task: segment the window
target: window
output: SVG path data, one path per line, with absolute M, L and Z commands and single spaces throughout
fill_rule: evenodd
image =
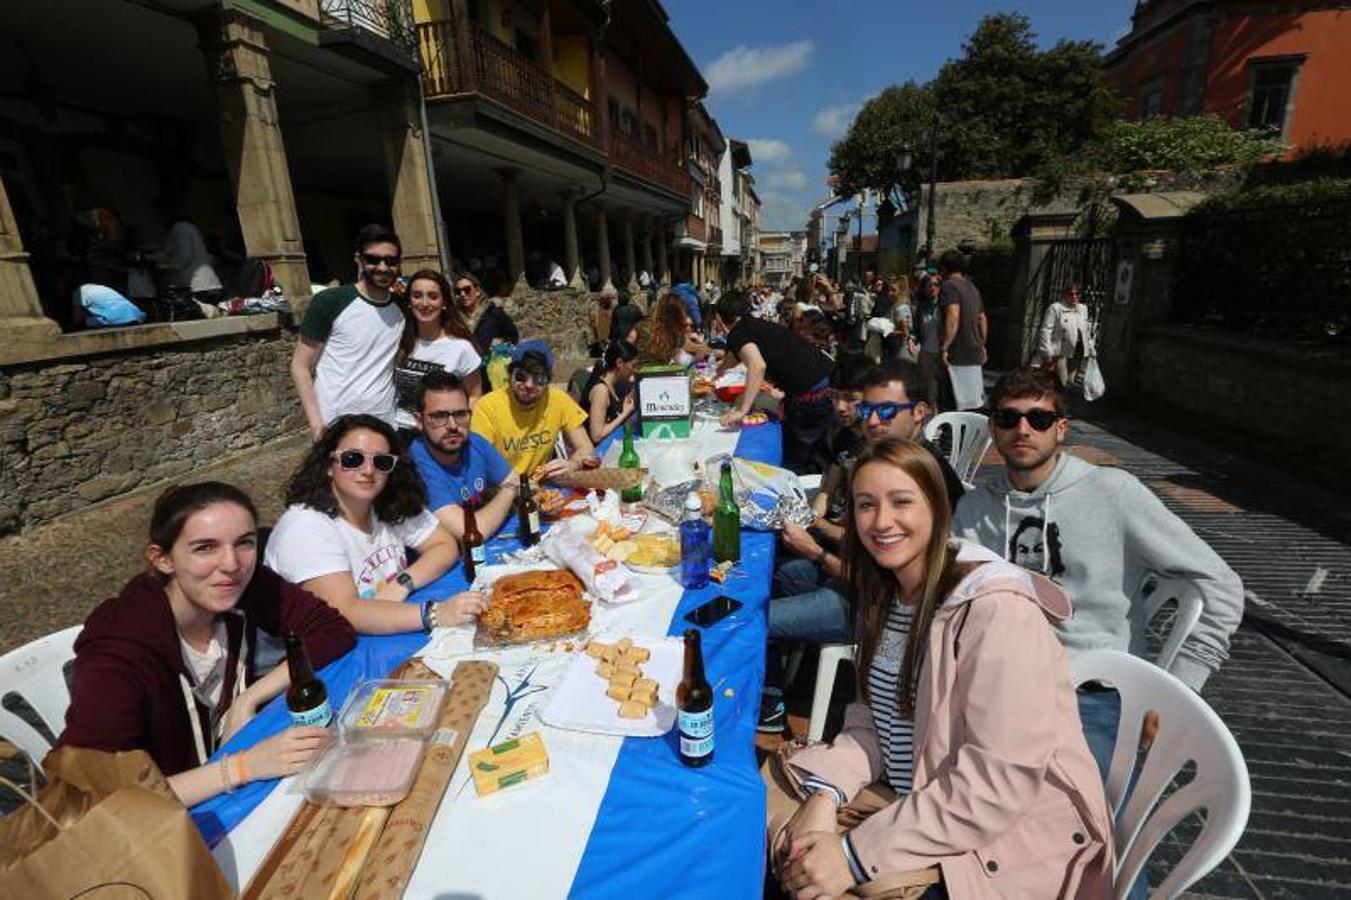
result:
M 1293 107 L 1292 100 L 1301 59 L 1287 59 L 1250 61 L 1250 93 L 1247 120 L 1248 127 L 1270 129 L 1284 134 L 1288 125 L 1288 116 Z
M 1164 113 L 1164 96 L 1166 84 L 1166 76 L 1160 75 L 1144 83 L 1141 89 L 1141 119 L 1148 119 Z

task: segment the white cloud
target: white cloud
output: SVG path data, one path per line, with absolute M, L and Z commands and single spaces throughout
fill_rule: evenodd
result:
M 778 170 L 768 173 L 765 177 L 766 184 L 771 187 L 792 190 L 801 190 L 807 187 L 807 179 L 804 173 L 798 170 Z
M 854 117 L 862 106 L 857 103 L 846 103 L 824 108 L 819 111 L 810 123 L 813 131 L 826 137 L 833 138 L 841 136 L 847 131 Z
M 804 40 L 784 45 L 759 47 L 738 46 L 726 52 L 706 68 L 705 75 L 711 93 L 730 93 L 793 74 L 806 68 L 814 48 L 812 40 Z
M 753 139 L 746 140 L 754 164 L 788 160 L 792 153 L 790 146 L 784 141 L 772 139 L 765 140 Z

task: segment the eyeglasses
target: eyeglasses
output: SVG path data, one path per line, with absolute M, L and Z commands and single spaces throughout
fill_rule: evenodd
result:
M 394 469 L 399 459 L 398 455 L 390 453 L 369 453 L 354 449 L 333 452 L 332 456 L 343 470 L 350 471 L 360 469 L 368 458 L 376 471 L 383 473 L 389 473 Z
M 549 386 L 549 376 L 544 374 L 534 374 L 521 370 L 517 370 L 512 375 L 512 383 L 523 386 L 529 383 L 541 388 Z
M 360 254 L 363 261 L 370 266 L 375 266 L 381 263 L 390 268 L 395 268 L 399 266 L 401 262 L 401 256 L 387 256 L 365 253 Z
M 470 421 L 471 413 L 469 409 L 447 411 L 443 410 L 427 413 L 422 413 L 422 418 L 428 423 L 438 427 L 443 427 L 453 418 L 458 425 Z
M 914 408 L 918 402 L 897 403 L 887 402 L 876 404 L 860 401 L 854 405 L 859 418 L 866 423 L 875 412 L 880 422 L 885 423 L 892 421 L 899 413 Z
M 457 295 L 466 296 L 472 294 L 474 289 L 473 285 L 464 285 L 462 286 L 456 285 L 454 291 Z
M 991 419 L 995 427 L 1005 430 L 1010 430 L 1018 427 L 1020 421 L 1025 418 L 1030 426 L 1035 430 L 1040 432 L 1045 431 L 1053 425 L 1064 416 L 1051 410 L 1036 408 L 1024 412 L 1011 408 L 1000 408 L 991 413 Z

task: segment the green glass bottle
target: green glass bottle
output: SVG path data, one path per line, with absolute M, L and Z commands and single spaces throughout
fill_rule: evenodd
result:
M 734 491 L 730 460 L 724 460 L 721 466 L 719 485 L 719 498 L 713 514 L 713 553 L 715 562 L 737 562 L 740 557 L 740 514 Z
M 618 461 L 619 469 L 637 469 L 641 467 L 640 458 L 634 446 L 631 422 L 625 422 L 624 429 L 623 448 Z M 641 483 L 621 490 L 621 501 L 627 503 L 635 503 L 642 501 L 643 491 Z

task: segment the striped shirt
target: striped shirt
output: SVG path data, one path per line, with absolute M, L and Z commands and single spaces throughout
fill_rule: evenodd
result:
M 899 677 L 915 607 L 893 600 L 884 629 L 868 673 L 868 699 L 880 745 L 887 783 L 899 794 L 907 794 L 912 790 L 913 774 L 913 722 L 901 717 L 899 707 Z

